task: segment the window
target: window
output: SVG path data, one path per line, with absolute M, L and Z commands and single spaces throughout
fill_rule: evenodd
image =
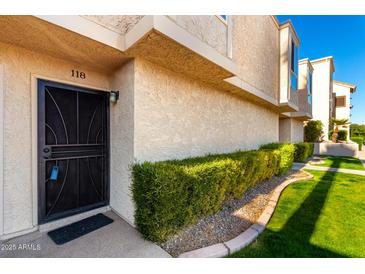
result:
M 218 15 L 218 18 L 225 23 L 227 23 L 228 17 L 228 15 Z
M 293 40 L 291 42 L 291 50 L 290 55 L 291 53 L 290 60 L 290 79 L 291 87 L 293 90 L 297 90 L 298 74 L 298 49 Z
M 336 99 L 335 101 L 336 107 L 346 107 L 346 96 L 338 96 L 334 99 Z
M 295 67 L 295 45 L 293 41 L 291 43 L 291 70 L 294 71 Z
M 307 86 L 308 102 L 310 104 L 312 104 L 312 75 L 309 69 L 308 68 L 307 79 Z

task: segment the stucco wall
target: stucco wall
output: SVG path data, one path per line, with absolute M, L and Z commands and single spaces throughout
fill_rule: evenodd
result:
M 312 63 L 314 69 L 312 79 L 312 112 L 313 120 L 321 120 L 323 124 L 324 138 L 326 140 L 328 140 L 328 133 L 330 114 L 330 107 L 331 89 L 332 91 L 330 77 L 331 73 L 330 66 L 330 61 L 326 62 Z
M 307 112 L 311 113 L 311 107 L 308 101 L 308 72 L 310 72 L 310 69 L 307 62 L 304 62 L 299 65 L 298 69 L 298 93 L 299 111 Z
M 228 152 L 240 149 L 255 149 L 261 144 L 278 141 L 278 114 L 248 102 L 227 92 L 221 91 L 165 69 L 141 59 L 137 59 L 135 66 L 136 73 L 135 86 L 135 149 L 134 154 L 137 160 L 148 160 L 152 161 L 201 155 L 209 153 L 217 153 Z
M 120 98 L 116 104 L 111 103 L 110 109 L 111 123 L 110 128 L 111 138 L 111 174 L 110 197 L 110 205 L 116 212 L 133 225 L 134 223 L 134 207 L 130 187 L 131 182 L 130 177 L 130 166 L 134 159 L 133 157 L 134 149 L 133 145 L 134 131 L 134 61 L 130 61 L 112 75 L 111 89 L 120 91 Z
M 289 55 L 290 51 L 289 46 L 289 42 L 290 32 L 289 27 L 287 27 L 280 30 L 280 77 L 280 102 L 288 102 L 290 96 L 289 95 L 290 82 L 288 81 L 290 80 L 289 75 Z
M 346 106 L 344 107 L 336 107 L 336 119 L 346 119 L 350 120 L 350 103 L 351 105 L 350 98 L 351 96 L 350 89 L 341 85 L 334 83 L 333 86 L 333 91 L 335 94 L 334 101 L 336 96 L 346 96 Z
M 323 143 L 314 143 L 314 154 L 317 155 L 324 155 L 341 156 L 354 157 L 358 157 L 359 151 L 359 145 L 355 143 L 353 144 L 330 143 Z
M 279 140 L 281 143 L 285 143 L 290 142 L 291 138 L 291 129 L 290 118 L 281 118 L 279 121 Z
M 38 130 L 32 127 L 32 118 L 36 119 L 34 109 L 32 109 L 31 82 L 31 73 L 36 74 L 71 82 L 88 85 L 105 89 L 109 87 L 108 77 L 90 68 L 70 63 L 33 52 L 7 44 L 0 43 L 0 64 L 4 64 L 4 191 L 3 195 L 4 201 L 4 234 L 27 229 L 33 227 L 34 209 L 33 205 L 34 193 L 34 187 L 32 184 L 32 174 L 37 171 L 32 170 L 32 153 L 36 153 L 32 149 L 32 132 L 34 133 Z M 71 78 L 71 69 L 78 69 L 86 72 L 87 76 L 86 80 Z
M 228 31 L 227 24 L 223 22 L 215 15 L 201 15 L 197 16 L 189 15 L 178 15 L 176 16 L 169 16 L 169 18 L 176 22 L 180 26 L 198 38 L 212 47 L 225 56 L 227 55 L 227 39 Z
M 123 35 L 125 34 L 133 28 L 143 17 L 142 15 L 85 15 L 81 16 L 89 20 L 97 23 L 107 28 Z
M 304 125 L 302 121 L 291 118 L 281 118 L 279 122 L 279 141 L 283 143 L 294 143 L 303 142 L 304 138 L 304 129 L 303 127 Z
M 304 140 L 304 125 L 302 121 L 294 119 L 292 119 L 292 131 L 291 142 L 294 143 L 303 142 Z
M 240 72 L 240 76 L 243 80 L 274 98 L 278 98 L 279 86 L 279 60 L 280 56 L 279 41 L 279 31 L 273 20 L 270 16 L 232 16 L 232 31 L 233 39 L 232 43 L 233 61 L 238 65 Z

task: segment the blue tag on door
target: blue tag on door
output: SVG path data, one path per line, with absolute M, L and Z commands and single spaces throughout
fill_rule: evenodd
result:
M 51 173 L 50 180 L 55 181 L 57 180 L 58 176 L 59 169 L 58 166 L 53 166 L 52 169 Z

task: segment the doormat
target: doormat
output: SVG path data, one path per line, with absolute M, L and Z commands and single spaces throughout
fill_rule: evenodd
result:
M 58 245 L 61 245 L 71 241 L 91 232 L 96 230 L 113 222 L 113 220 L 103 214 L 99 213 L 99 214 L 95 215 L 79 221 L 63 227 L 54 230 L 47 233 L 50 238 Z

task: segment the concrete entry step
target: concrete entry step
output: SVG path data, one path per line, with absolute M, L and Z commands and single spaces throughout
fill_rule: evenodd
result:
M 64 257 L 68 258 L 77 257 L 113 257 L 122 258 L 126 257 L 133 258 L 141 257 L 148 258 L 167 258 L 171 256 L 161 248 L 152 242 L 144 240 L 138 231 L 114 213 L 110 211 L 104 214 L 115 221 L 104 227 L 87 234 L 79 238 L 60 246 L 57 245 L 47 236 L 46 232 L 36 232 L 20 237 L 12 239 L 2 243 L 4 246 L 8 246 L 9 250 L 0 251 L 0 257 L 5 257 L 9 258 L 16 257 Z

